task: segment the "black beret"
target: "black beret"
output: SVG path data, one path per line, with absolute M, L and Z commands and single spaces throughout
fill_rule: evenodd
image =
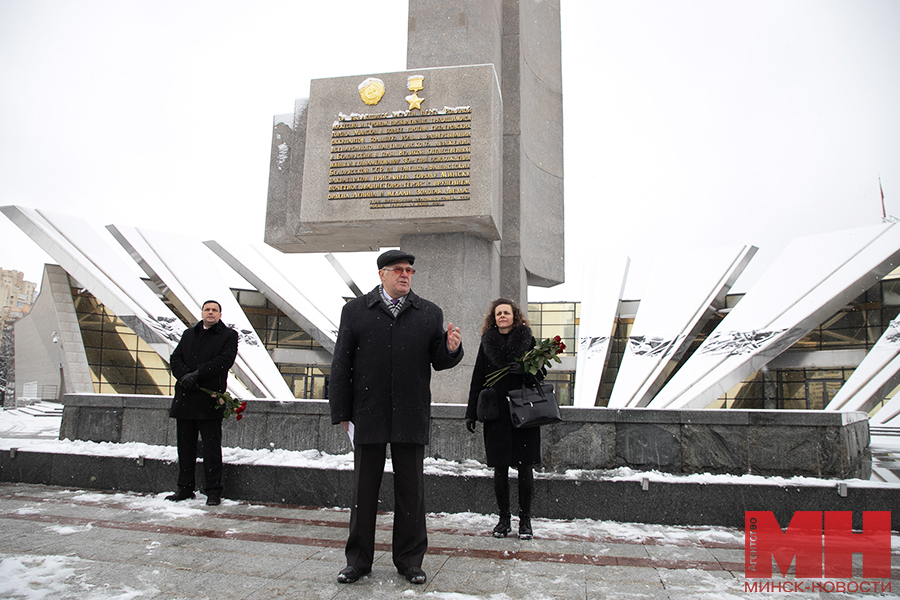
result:
M 388 250 L 380 255 L 377 260 L 377 265 L 379 269 L 383 269 L 385 267 L 398 262 L 406 260 L 410 265 L 414 264 L 415 258 L 412 254 L 399 250 Z

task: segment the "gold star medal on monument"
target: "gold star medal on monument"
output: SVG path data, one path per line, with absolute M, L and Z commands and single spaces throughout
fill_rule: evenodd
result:
M 421 104 L 424 98 L 420 98 L 417 94 L 417 92 L 423 89 L 423 84 L 424 76 L 420 75 L 408 77 L 408 89 L 414 93 L 405 98 L 409 105 L 409 110 L 417 109 L 421 109 Z
M 358 87 L 359 93 L 361 98 L 366 105 L 376 105 L 381 99 L 385 92 L 384 84 L 382 80 L 377 78 L 366 78 Z

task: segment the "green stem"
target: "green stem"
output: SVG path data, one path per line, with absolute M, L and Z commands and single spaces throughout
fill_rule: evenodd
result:
M 490 374 L 486 379 L 485 383 L 485 387 L 491 387 L 501 379 L 509 372 L 510 368 L 509 367 L 505 367 Z

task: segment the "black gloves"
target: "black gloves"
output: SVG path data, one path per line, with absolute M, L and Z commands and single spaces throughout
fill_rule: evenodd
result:
M 188 391 L 192 391 L 198 388 L 199 371 L 194 371 L 184 376 L 181 381 L 182 386 Z
M 476 430 L 476 421 L 473 419 L 466 419 L 465 424 L 466 422 L 466 427 L 469 432 L 474 433 Z
M 514 361 L 507 365 L 509 368 L 509 374 L 514 375 L 521 375 L 526 374 L 521 363 Z

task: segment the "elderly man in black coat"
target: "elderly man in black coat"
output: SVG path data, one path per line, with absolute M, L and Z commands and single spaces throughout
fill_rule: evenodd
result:
M 202 320 L 184 332 L 180 341 L 170 357 L 170 367 L 177 381 L 169 416 L 176 419 L 179 472 L 176 492 L 165 499 L 177 502 L 194 497 L 198 433 L 202 440 L 206 504 L 212 506 L 220 505 L 222 492 L 222 455 L 221 444 L 224 410 L 211 395 L 199 389 L 221 392 L 226 390 L 228 372 L 237 357 L 238 333 L 221 322 L 221 306 L 217 301 L 209 300 L 202 305 Z
M 352 422 L 355 466 L 350 531 L 345 550 L 348 566 L 337 576 L 340 583 L 351 583 L 370 572 L 374 557 L 375 533 L 379 491 L 386 458 L 386 445 L 390 443 L 394 477 L 395 503 L 392 548 L 393 562 L 399 573 L 415 584 L 424 584 L 427 576 L 421 567 L 427 547 L 425 520 L 423 463 L 425 446 L 429 441 L 431 396 L 430 389 L 431 369 L 439 370 L 455 367 L 463 357 L 460 330 L 451 323 L 444 330 L 442 311 L 438 306 L 416 295 L 410 288 L 415 256 L 399 250 L 390 250 L 379 256 L 377 262 L 381 284 L 366 295 L 348 302 L 343 309 L 333 359 L 329 388 L 332 424 L 342 423 L 346 432 Z

